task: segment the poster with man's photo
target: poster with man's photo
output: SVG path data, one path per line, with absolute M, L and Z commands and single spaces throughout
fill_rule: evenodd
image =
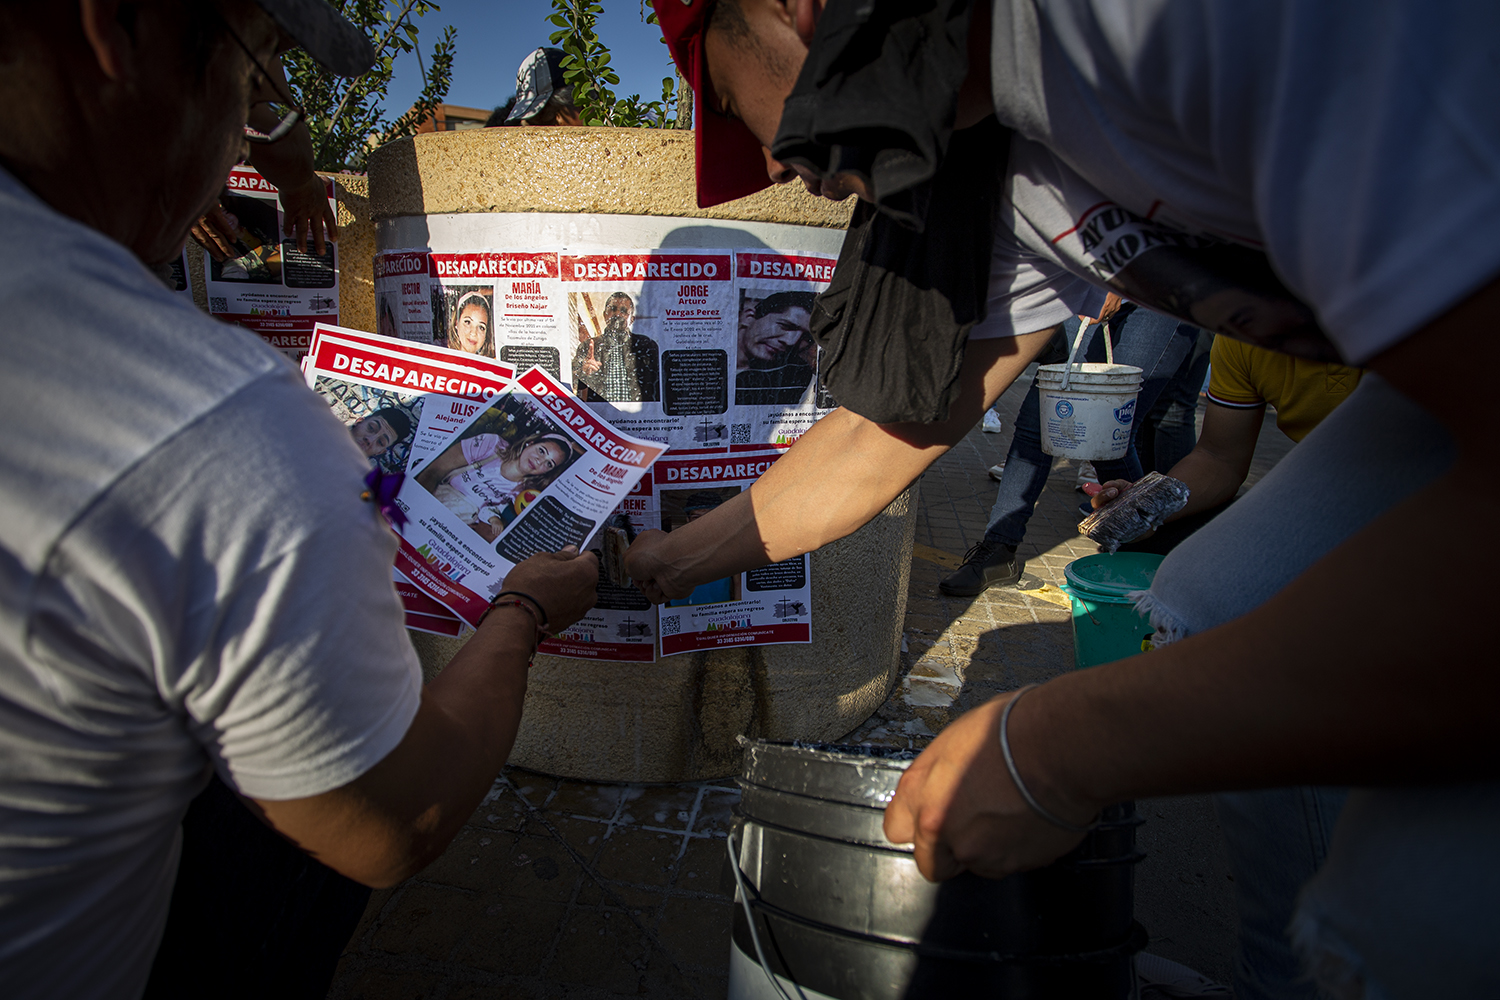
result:
M 643 251 L 561 256 L 561 286 L 565 292 L 571 348 L 567 374 L 577 394 L 619 428 L 669 444 L 678 453 L 727 451 L 734 321 L 732 251 Z
M 482 368 L 467 362 L 475 360 L 434 348 L 420 348 L 357 331 L 318 324 L 303 371 L 308 385 L 325 398 L 372 465 L 391 475 L 404 472 L 409 461 L 443 449 L 459 420 L 432 420 L 421 439 L 418 432 L 426 398 L 432 395 L 452 397 L 467 407 L 500 393 L 512 380 L 511 368 L 492 361 Z
M 734 646 L 811 642 L 811 588 L 809 556 L 802 556 L 702 584 L 685 597 L 669 601 L 657 610 L 662 655 Z M 670 532 L 704 516 L 746 490 L 778 459 L 780 451 L 684 458 L 674 456 L 660 461 L 652 471 L 660 530 Z
M 232 169 L 220 202 L 234 222 L 233 255 L 220 262 L 207 252 L 203 256 L 210 315 L 250 329 L 297 362 L 307 353 L 314 325 L 320 321 L 338 323 L 339 279 L 336 244 L 328 241 L 324 254 L 316 255 L 284 235 L 284 218 L 276 188 L 251 167 L 241 165 Z M 326 181 L 330 206 L 336 206 L 332 181 Z
M 409 518 L 403 529 L 396 567 L 417 587 L 475 627 L 512 567 L 537 552 L 553 552 L 571 544 L 584 549 L 602 524 L 664 451 L 666 446 L 620 433 L 543 370 L 534 367 L 502 392 L 479 404 L 457 399 L 424 406 L 417 433 L 420 438 L 440 424 L 449 436 L 445 448 L 425 459 L 411 461 L 396 502 Z
M 425 249 L 380 251 L 374 258 L 374 287 L 376 303 L 376 331 L 380 336 L 430 345 L 434 343 L 429 271 L 431 267 L 430 255 Z
M 837 258 L 807 254 L 798 255 L 741 251 L 736 254 L 736 292 L 737 326 L 735 339 L 734 418 L 731 428 L 731 443 L 737 451 L 769 446 L 786 449 L 835 404 L 817 380 L 818 349 L 810 334 L 813 301 L 830 282 Z

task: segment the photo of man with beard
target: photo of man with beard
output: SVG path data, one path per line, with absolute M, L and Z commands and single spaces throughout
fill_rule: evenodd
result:
M 613 403 L 626 402 L 655 402 L 660 400 L 658 345 L 653 339 L 632 331 L 635 309 L 634 300 L 625 292 L 614 292 L 606 299 L 602 312 L 602 334 L 584 339 L 573 356 L 572 371 L 575 391 L 582 400 L 601 400 Z M 589 293 L 575 293 L 575 306 L 585 306 L 580 300 Z

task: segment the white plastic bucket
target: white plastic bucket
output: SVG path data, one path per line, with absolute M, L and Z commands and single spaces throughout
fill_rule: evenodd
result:
M 1067 389 L 1062 388 L 1066 364 L 1042 365 L 1036 375 L 1040 398 L 1041 447 L 1046 454 L 1083 461 L 1118 459 L 1123 457 L 1128 449 L 1135 412 L 1136 400 L 1142 380 L 1142 369 L 1134 366 L 1102 363 L 1077 363 L 1072 366 Z

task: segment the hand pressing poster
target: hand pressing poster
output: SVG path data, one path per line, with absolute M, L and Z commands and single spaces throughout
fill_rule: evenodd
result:
M 540 368 L 533 368 L 512 386 L 482 405 L 453 400 L 447 407 L 425 406 L 418 432 L 420 437 L 434 422 L 462 417 L 463 421 L 443 450 L 422 462 L 412 461 L 396 502 L 409 519 L 403 527 L 396 567 L 417 587 L 475 626 L 513 565 L 536 553 L 556 551 L 570 544 L 584 549 L 602 523 L 666 449 L 662 445 L 625 435 L 603 421 Z
M 644 250 L 592 255 L 561 255 L 561 284 L 567 296 L 567 327 L 573 338 L 568 372 L 579 398 L 594 405 L 612 424 L 632 433 L 670 444 L 675 451 L 725 451 L 728 445 L 729 386 L 734 326 L 732 252 Z
M 829 285 L 836 261 L 833 257 L 740 251 L 736 256 L 736 309 L 733 444 L 737 450 L 773 447 L 786 448 L 836 405 L 817 380 L 818 349 L 809 333 L 814 297 Z
M 284 219 L 276 188 L 251 167 L 238 165 L 231 171 L 221 203 L 236 225 L 233 255 L 220 262 L 205 252 L 204 257 L 209 313 L 222 320 L 246 327 L 297 362 L 307 352 L 313 328 L 318 321 L 338 323 L 339 279 L 335 243 L 329 242 L 323 255 L 314 255 L 284 236 Z M 330 206 L 335 205 L 332 181 L 326 181 Z
M 805 555 L 700 585 L 685 598 L 672 600 L 658 610 L 662 655 L 731 646 L 811 642 L 811 594 L 809 557 Z M 780 457 L 777 451 L 715 457 L 671 458 L 660 460 L 652 471 L 661 530 L 670 532 L 700 518 L 745 490 Z

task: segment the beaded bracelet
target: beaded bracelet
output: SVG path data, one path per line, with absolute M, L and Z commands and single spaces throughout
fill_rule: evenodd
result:
M 1019 793 L 1030 808 L 1039 816 L 1051 824 L 1067 831 L 1077 833 L 1088 833 L 1099 825 L 1098 818 L 1087 825 L 1077 825 L 1061 819 L 1042 806 L 1032 794 L 1023 781 L 1013 757 L 1008 738 L 1008 722 L 1012 709 L 1025 693 L 1039 685 L 1029 684 L 1019 689 L 1010 699 L 1002 711 L 999 729 L 999 742 L 1009 775 Z

